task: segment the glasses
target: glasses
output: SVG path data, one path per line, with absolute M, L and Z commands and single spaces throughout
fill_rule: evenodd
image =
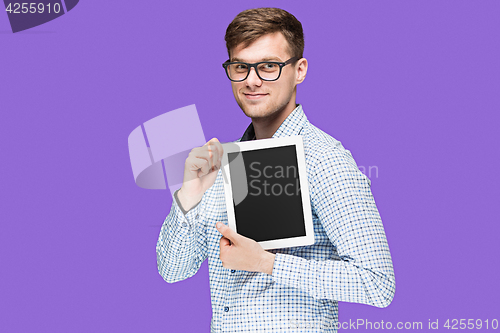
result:
M 230 62 L 229 60 L 222 64 L 224 68 L 229 79 L 234 82 L 240 82 L 245 80 L 248 76 L 252 67 L 254 68 L 257 75 L 261 80 L 266 81 L 275 81 L 279 79 L 283 67 L 296 61 L 300 59 L 299 57 L 293 57 L 288 60 L 284 62 L 280 62 L 268 61 L 255 63 L 235 62 Z

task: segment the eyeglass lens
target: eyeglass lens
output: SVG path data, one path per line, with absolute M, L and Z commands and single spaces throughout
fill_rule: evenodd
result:
M 262 63 L 256 66 L 257 73 L 262 79 L 267 80 L 276 80 L 280 73 L 280 65 L 273 63 Z M 228 65 L 227 70 L 229 75 L 232 80 L 244 80 L 247 76 L 250 67 L 248 65 L 240 63 L 232 64 Z

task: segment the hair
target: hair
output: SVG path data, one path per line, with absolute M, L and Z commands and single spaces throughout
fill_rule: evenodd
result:
M 242 43 L 245 48 L 262 36 L 277 32 L 281 32 L 285 38 L 288 44 L 288 50 L 292 57 L 303 58 L 304 40 L 302 25 L 293 15 L 286 11 L 278 8 L 257 8 L 243 11 L 236 16 L 227 28 L 225 36 L 226 45 L 229 57 L 231 57 L 230 51 Z

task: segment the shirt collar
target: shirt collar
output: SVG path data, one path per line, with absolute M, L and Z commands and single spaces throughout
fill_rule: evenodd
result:
M 278 138 L 282 137 L 299 135 L 300 132 L 304 125 L 307 120 L 307 118 L 303 111 L 302 106 L 299 104 L 283 122 L 273 135 L 272 138 Z M 239 142 L 255 140 L 255 131 L 252 123 L 249 124 Z

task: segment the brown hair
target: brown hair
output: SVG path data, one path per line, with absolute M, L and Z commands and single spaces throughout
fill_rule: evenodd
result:
M 292 57 L 297 56 L 302 58 L 304 47 L 304 39 L 302 25 L 293 15 L 284 10 L 277 8 L 257 8 L 243 11 L 236 16 L 227 28 L 225 37 L 226 45 L 229 57 L 231 57 L 230 50 L 243 43 L 243 47 L 247 47 L 256 40 L 264 35 L 277 32 L 281 32 L 287 41 L 289 46 L 289 51 Z

